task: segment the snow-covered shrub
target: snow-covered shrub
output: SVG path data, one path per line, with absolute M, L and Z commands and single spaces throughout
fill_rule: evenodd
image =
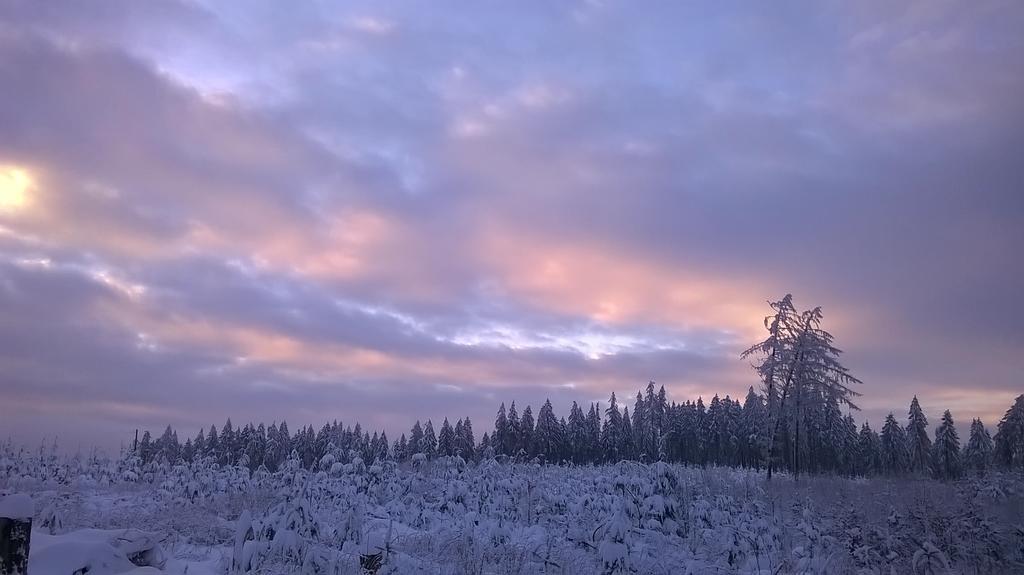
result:
M 610 519 L 600 530 L 601 534 L 597 550 L 603 569 L 605 573 L 620 573 L 627 572 L 631 569 L 630 552 L 630 522 L 624 505 L 619 505 Z
M 925 542 L 920 549 L 915 552 L 912 559 L 912 565 L 914 573 L 920 575 L 937 575 L 949 573 L 949 565 L 946 556 L 935 545 L 930 542 Z
M 64 527 L 63 517 L 56 507 L 55 502 L 51 501 L 39 514 L 37 526 L 51 535 L 54 535 L 63 531 Z

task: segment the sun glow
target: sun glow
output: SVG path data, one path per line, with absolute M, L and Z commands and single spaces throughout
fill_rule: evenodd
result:
M 28 194 L 33 185 L 33 180 L 28 172 L 20 168 L 9 166 L 0 166 L 0 212 L 14 212 L 22 209 L 28 204 Z

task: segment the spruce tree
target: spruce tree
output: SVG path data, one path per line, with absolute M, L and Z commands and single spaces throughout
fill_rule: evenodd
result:
M 762 399 L 750 386 L 743 405 L 740 421 L 740 463 L 745 466 L 759 468 L 764 456 L 765 445 L 764 434 L 764 428 L 766 424 L 765 409 Z
M 234 465 L 236 452 L 236 439 L 234 430 L 230 418 L 228 418 L 221 431 L 220 440 L 221 449 L 218 458 L 221 465 Z
M 379 440 L 374 459 L 380 462 L 387 461 L 395 459 L 389 443 L 386 431 L 381 431 Z
M 462 423 L 461 433 L 457 435 L 457 444 L 460 455 L 467 460 L 474 458 L 476 450 L 474 432 L 470 418 L 467 416 Z
M 150 432 L 145 430 L 137 449 L 139 458 L 144 465 L 153 460 L 154 456 L 154 448 Z
M 622 428 L 621 419 L 621 414 L 618 409 L 616 397 L 614 392 L 612 392 L 609 405 L 605 412 L 605 418 L 600 439 L 602 452 L 599 457 L 601 460 L 612 461 L 618 461 L 620 454 L 620 450 L 622 443 L 621 432 Z
M 664 436 L 667 430 L 668 424 L 667 419 L 669 406 L 664 385 L 660 386 L 656 397 L 656 401 L 653 412 L 653 416 L 657 424 L 659 435 Z
M 556 461 L 563 463 L 567 462 L 570 456 L 570 450 L 568 444 L 568 425 L 564 416 L 559 419 L 559 420 L 555 442 L 556 446 Z
M 534 444 L 534 435 L 535 423 L 531 406 L 527 405 L 520 419 L 520 435 L 518 441 L 518 448 L 525 453 L 527 457 L 531 457 L 537 454 Z
M 421 444 L 421 452 L 431 459 L 435 457 L 437 453 L 437 449 L 438 441 L 431 420 L 429 419 L 423 429 L 423 438 Z
M 408 441 L 405 434 L 402 433 L 395 448 L 395 459 L 398 461 L 404 461 L 409 459 L 410 455 Z
M 193 442 L 194 459 L 202 459 L 206 454 L 206 442 L 203 428 L 201 427 L 196 437 Z
M 509 425 L 504 402 L 502 402 L 499 408 L 496 416 L 493 434 L 490 437 L 490 442 L 496 454 L 506 454 L 510 453 L 506 449 L 509 443 Z
M 268 436 L 264 451 L 263 463 L 270 472 L 276 472 L 279 465 L 284 459 L 285 455 L 281 448 L 276 425 L 272 424 L 268 430 Z
M 997 432 L 994 438 L 994 450 L 995 460 L 1004 467 L 1015 470 L 1024 470 L 1024 393 L 1016 398 L 1015 402 L 1005 414 L 997 426 Z
M 857 474 L 858 452 L 858 430 L 855 420 L 851 415 L 847 415 L 842 419 L 842 423 L 840 427 L 841 433 L 841 439 L 838 451 L 838 472 L 851 476 Z
M 963 458 L 966 469 L 973 471 L 979 475 L 984 475 L 988 469 L 992 459 L 993 451 L 993 441 L 981 420 L 976 418 L 972 422 L 968 444 L 965 448 Z
M 894 415 L 891 413 L 886 417 L 881 436 L 882 467 L 884 472 L 890 475 L 901 474 L 907 470 L 908 460 L 906 439 L 904 431 L 895 419 Z
M 722 445 L 722 403 L 717 393 L 712 399 L 708 406 L 701 432 L 704 438 L 704 444 L 706 451 L 708 463 L 717 464 L 721 463 Z
M 709 460 L 708 451 L 708 440 L 706 431 L 707 421 L 707 413 L 703 402 L 702 397 L 698 397 L 695 407 L 694 418 L 692 427 L 694 456 L 694 462 L 703 466 L 707 464 Z
M 587 428 L 586 417 L 575 401 L 572 404 L 567 425 L 567 438 L 569 450 L 569 457 L 573 463 L 578 464 L 583 463 L 586 459 Z
M 906 436 L 909 461 L 908 459 L 909 470 L 913 473 L 922 474 L 930 472 L 932 456 L 931 451 L 931 441 L 928 434 L 928 421 L 921 408 L 916 396 L 914 396 L 910 406 L 906 431 Z
M 560 425 L 554 414 L 550 400 L 546 400 L 539 412 L 534 437 L 537 454 L 545 457 L 546 461 L 558 461 L 559 452 L 559 446 L 561 442 L 561 434 Z
M 175 433 L 169 424 L 163 434 L 156 442 L 155 447 L 158 458 L 162 458 L 165 462 L 173 463 L 177 460 L 179 447 Z
M 638 390 L 632 414 L 631 428 L 634 436 L 633 441 L 638 459 L 649 459 L 649 445 L 648 441 L 649 427 L 646 414 L 647 410 L 645 404 L 642 394 Z
M 287 423 L 283 420 L 278 428 L 278 441 L 283 451 L 283 455 L 281 461 L 282 463 L 288 456 L 292 449 L 292 438 Z M 210 428 L 214 431 L 216 429 Z
M 453 454 L 457 454 L 461 451 L 460 446 L 461 437 L 463 432 L 463 419 L 458 419 L 454 427 Z
M 206 455 L 211 458 L 216 462 L 220 455 L 220 449 L 221 451 L 219 435 L 215 425 L 211 425 L 207 438 L 206 444 L 207 446 Z
M 640 420 L 642 421 L 641 429 L 637 430 L 634 424 L 634 433 L 638 439 L 637 449 L 648 456 L 648 460 L 657 460 L 660 456 L 666 408 L 664 390 L 663 386 L 659 392 L 655 392 L 655 381 L 649 381 L 642 402 L 637 402 L 642 412 Z
M 491 459 L 494 455 L 494 450 L 492 444 L 491 436 L 486 431 L 482 436 L 478 449 L 479 457 L 482 459 Z
M 955 479 L 960 477 L 962 473 L 959 438 L 950 411 L 945 410 L 942 421 L 935 433 L 935 442 L 932 450 L 933 456 L 933 469 L 936 476 L 941 479 Z
M 409 445 L 410 455 L 418 453 L 423 453 L 424 445 L 424 432 L 419 420 L 417 420 L 411 430 L 410 434 Z
M 438 443 L 437 448 L 439 456 L 451 456 L 454 454 L 455 446 L 455 436 L 454 431 L 447 418 L 445 416 L 438 437 Z
M 872 430 L 868 422 L 865 421 L 860 430 L 858 437 L 856 474 L 865 475 L 874 475 L 883 471 L 881 448 L 881 441 L 877 433 Z
M 599 408 L 597 404 L 592 402 L 586 418 L 587 430 L 587 439 L 586 444 L 583 449 L 585 455 L 583 460 L 592 463 L 597 463 L 601 457 L 601 445 L 602 425 Z
M 631 460 L 636 459 L 634 443 L 634 434 L 632 428 L 631 420 L 628 407 L 624 407 L 620 423 L 619 441 L 618 458 Z
M 509 455 L 518 457 L 520 452 L 522 435 L 521 423 L 518 412 L 516 408 L 515 401 L 513 401 L 510 406 L 508 414 L 508 430 L 506 450 Z

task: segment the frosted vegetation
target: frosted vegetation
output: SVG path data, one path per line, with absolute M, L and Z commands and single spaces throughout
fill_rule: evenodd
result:
M 745 352 L 762 383 L 740 402 L 729 397 L 673 403 L 653 382 L 636 394 L 632 411 L 612 395 L 607 405 L 571 406 L 568 418 L 558 417 L 549 401 L 539 409 L 499 406 L 493 427 L 477 441 L 471 420 L 418 423 L 396 440 L 337 422 L 290 431 L 286 423 L 211 426 L 182 443 L 170 426 L 155 441 L 147 432 L 117 457 L 59 455 L 56 445 L 28 451 L 8 443 L 0 448 L 0 494 L 31 493 L 34 528 L 30 572 L 145 573 L 721 573 L 1024 573 L 1024 394 L 1011 405 L 991 436 L 982 421 L 974 420 L 963 445 L 949 410 L 933 430 L 916 396 L 903 418 L 890 413 L 879 433 L 854 419 L 857 380 L 840 362 L 820 309 L 797 312 L 789 296 L 771 304 L 766 339 Z
M 367 463 L 358 452 L 328 454 L 307 469 L 294 449 L 276 471 L 217 463 L 211 456 L 173 464 L 161 459 L 144 465 L 136 456 L 120 460 L 17 451 L 8 446 L 0 459 L 0 490 L 32 493 L 38 536 L 54 534 L 81 540 L 82 528 L 143 530 L 159 541 L 158 565 L 168 572 L 224 573 L 1014 573 L 1024 567 L 1024 484 L 1019 473 L 993 472 L 951 482 L 904 478 L 793 477 L 785 472 L 769 481 L 757 470 L 624 461 L 600 466 L 544 465 L 534 462 L 467 461 L 457 456 L 397 463 L 390 461 Z M 31 557 L 45 560 L 45 548 Z

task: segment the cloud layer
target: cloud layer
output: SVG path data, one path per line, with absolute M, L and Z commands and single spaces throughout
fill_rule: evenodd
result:
M 737 353 L 759 337 L 765 300 L 792 291 L 801 305 L 821 305 L 851 368 L 863 381 L 865 415 L 873 419 L 919 395 L 925 407 L 993 422 L 1024 383 L 1024 270 L 1019 261 L 1024 242 L 1024 78 L 1016 71 L 1024 56 L 1024 10 L 1016 2 L 935 2 L 701 7 L 674 3 L 644 7 L 618 2 L 479 4 L 310 3 L 286 8 L 275 2 L 79 2 L 59 10 L 18 0 L 0 6 L 0 381 L 0 434 L 28 441 L 59 435 L 69 441 L 113 445 L 136 428 L 195 427 L 224 420 L 288 420 L 292 426 L 337 418 L 402 432 L 413 419 L 470 416 L 489 426 L 497 402 L 594 401 L 657 379 L 675 399 L 745 391 L 755 377 Z

